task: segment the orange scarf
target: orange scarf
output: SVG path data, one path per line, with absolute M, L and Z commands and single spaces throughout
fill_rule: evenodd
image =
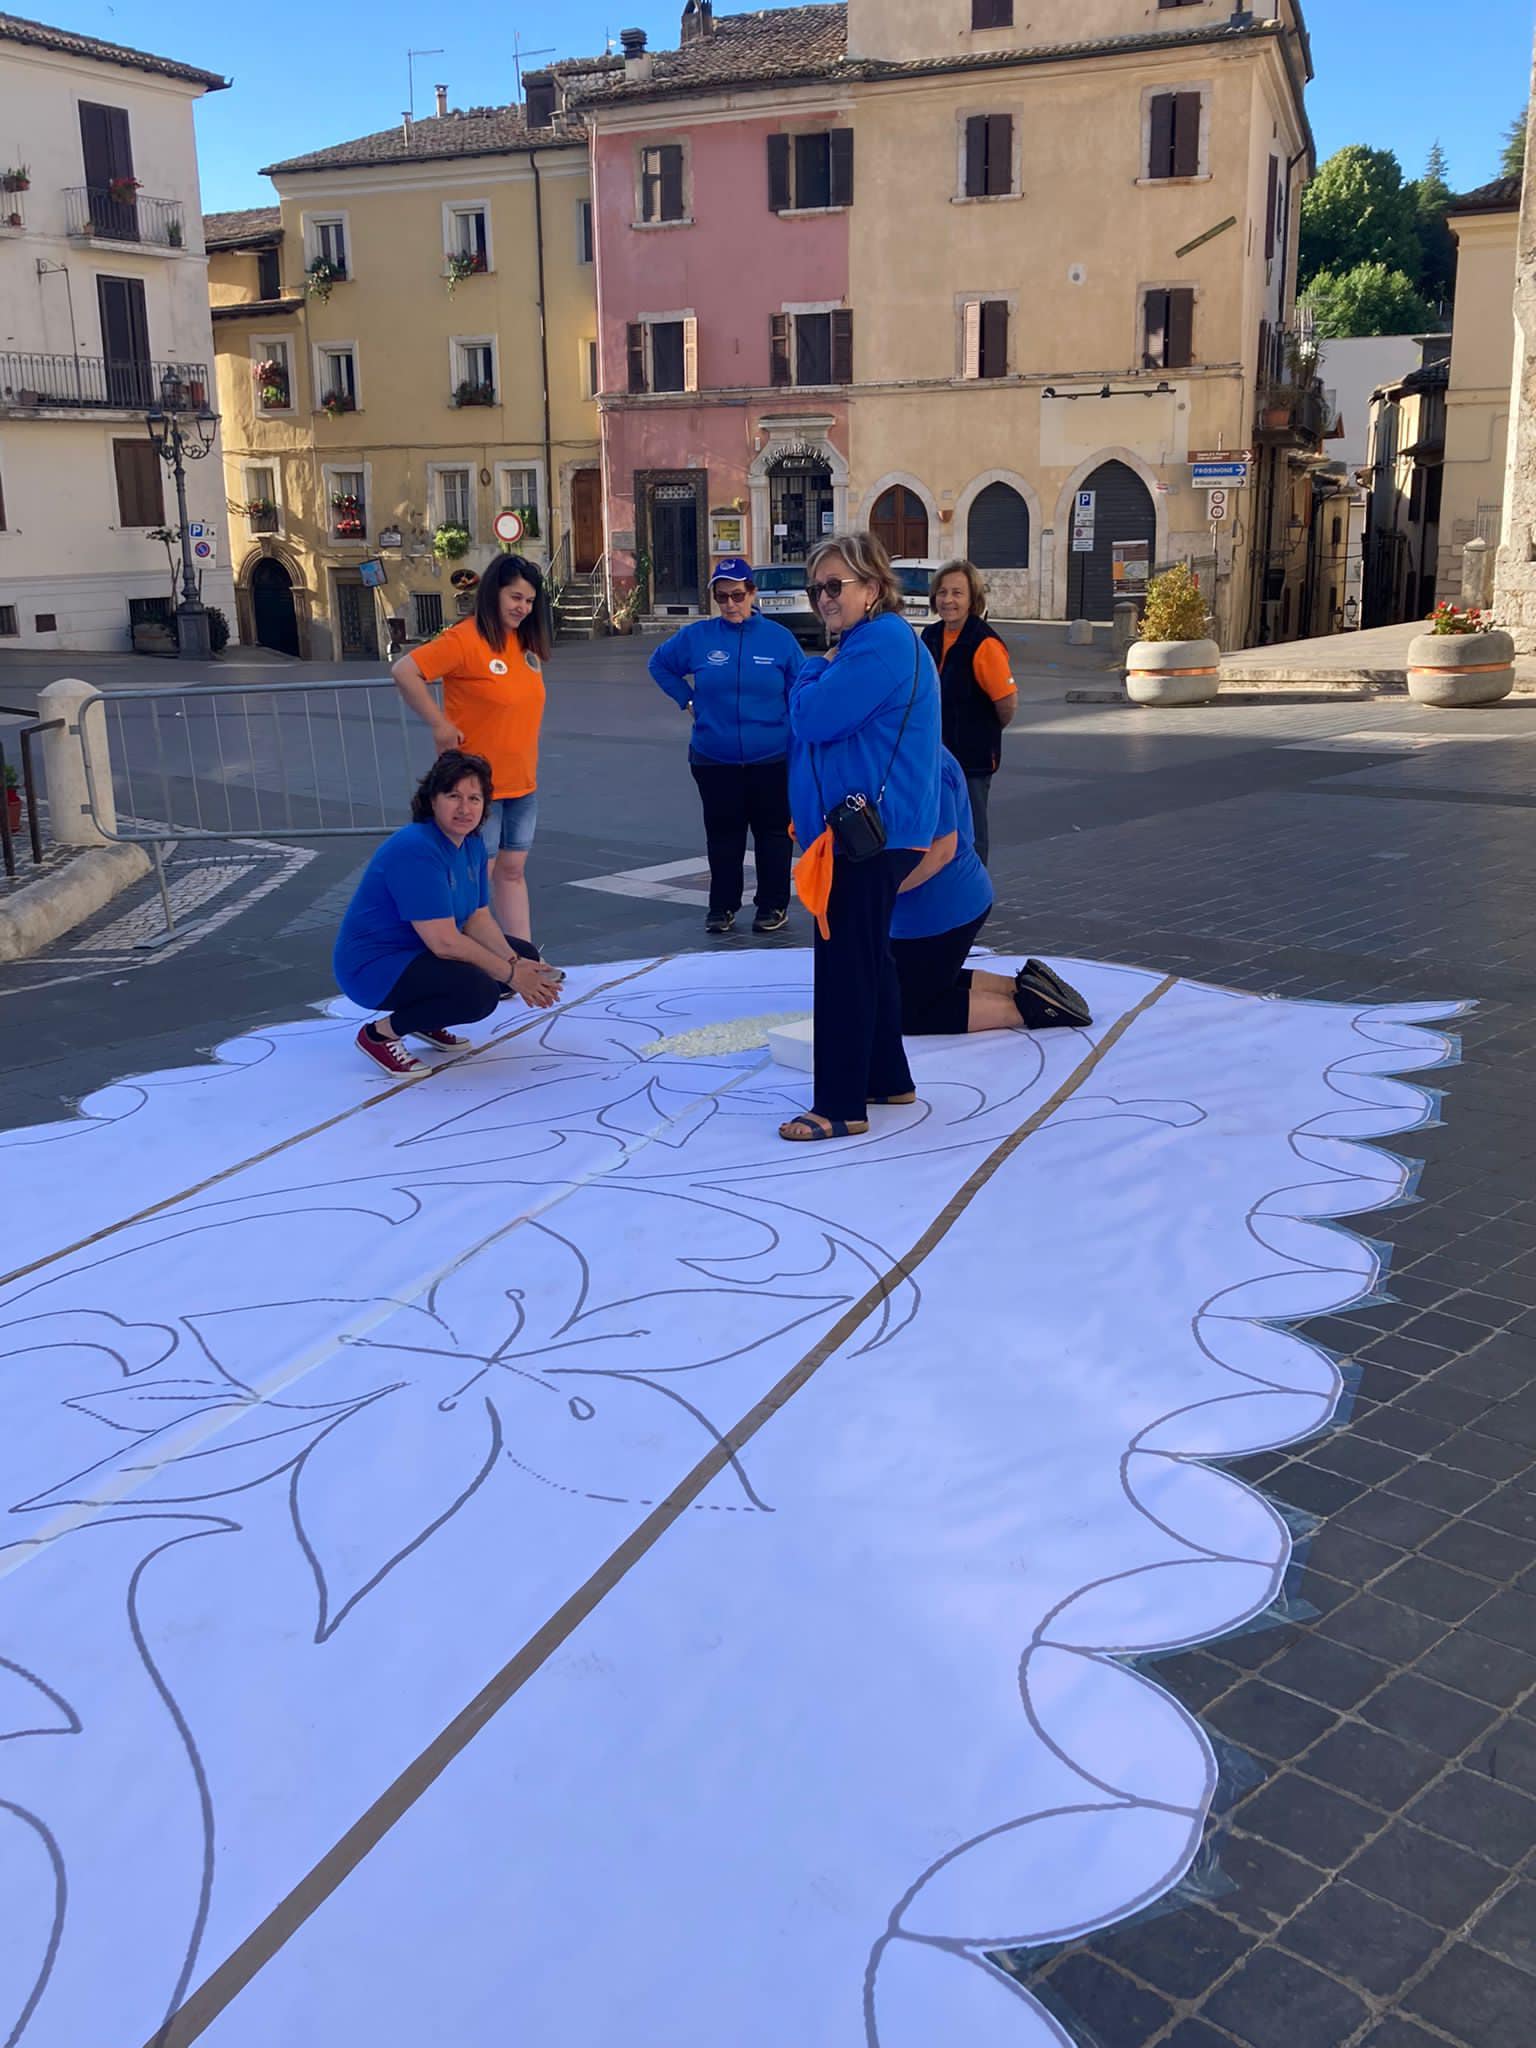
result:
M 829 903 L 833 880 L 834 843 L 831 830 L 828 826 L 805 851 L 796 865 L 794 879 L 795 892 L 802 904 L 814 917 L 823 940 L 828 940 L 830 936 L 826 913 Z

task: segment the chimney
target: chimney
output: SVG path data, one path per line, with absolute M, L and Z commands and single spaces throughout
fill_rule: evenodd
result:
M 435 88 L 436 104 L 436 116 L 441 119 L 448 115 L 448 87 L 444 84 L 437 84 Z
M 403 110 L 402 115 L 402 128 L 404 144 L 407 150 L 411 149 L 413 142 L 413 117 L 409 110 Z
M 642 27 L 621 30 L 620 39 L 624 57 L 626 80 L 633 82 L 644 81 L 651 76 L 652 60 L 647 51 L 647 33 Z
M 714 32 L 712 0 L 687 0 L 682 17 L 680 32 L 680 47 L 711 38 Z
M 529 72 L 524 74 L 526 124 L 530 130 L 548 128 L 554 119 L 557 91 L 555 78 L 548 72 Z

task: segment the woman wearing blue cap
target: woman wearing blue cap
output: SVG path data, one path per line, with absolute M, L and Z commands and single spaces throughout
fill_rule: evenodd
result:
M 715 563 L 710 591 L 719 615 L 690 623 L 656 649 L 648 665 L 654 681 L 693 719 L 689 760 L 703 806 L 710 879 L 707 933 L 730 933 L 742 901 L 747 834 L 753 834 L 757 879 L 753 932 L 760 934 L 781 932 L 788 923 L 791 860 L 787 766 L 789 739 L 788 696 L 804 661 L 793 635 L 757 612 L 751 567 L 743 557 L 725 557 Z

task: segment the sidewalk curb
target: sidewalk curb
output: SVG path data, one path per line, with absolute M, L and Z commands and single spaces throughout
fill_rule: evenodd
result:
M 151 859 L 142 846 L 127 843 L 86 848 L 64 866 L 23 887 L 0 906 L 0 963 L 27 958 L 89 918 L 150 871 Z
M 1366 688 L 1290 689 L 1230 689 L 1223 684 L 1217 696 L 1203 705 L 1187 707 L 1152 707 L 1136 705 L 1129 700 L 1123 688 L 1108 688 L 1069 690 L 1065 697 L 1066 703 L 1108 705 L 1130 710 L 1190 708 L 1194 709 L 1239 708 L 1263 705 L 1314 705 L 1371 699 L 1378 694 Z

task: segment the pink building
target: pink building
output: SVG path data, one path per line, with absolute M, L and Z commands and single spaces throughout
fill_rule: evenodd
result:
M 705 605 L 711 559 L 740 552 L 756 563 L 802 561 L 813 539 L 844 524 L 848 489 L 848 391 L 853 379 L 854 326 L 847 292 L 854 155 L 849 94 L 827 80 L 844 46 L 843 9 L 821 5 L 714 20 L 708 0 L 687 0 L 679 50 L 650 53 L 642 31 L 625 32 L 625 64 L 579 103 L 591 126 L 606 536 L 610 581 L 627 586 L 639 562 L 647 571 L 651 609 L 685 613 Z

